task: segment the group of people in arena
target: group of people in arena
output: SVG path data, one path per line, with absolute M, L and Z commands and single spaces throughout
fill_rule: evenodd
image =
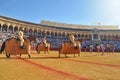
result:
M 96 50 L 96 52 L 102 52 L 104 55 L 104 52 L 110 53 L 110 52 L 114 53 L 116 48 L 115 45 L 111 45 L 110 43 L 104 44 L 100 43 L 102 44 L 94 46 L 92 43 L 89 47 L 89 50 L 91 53 Z
M 104 53 L 105 52 L 112 52 L 119 51 L 120 49 L 120 41 L 108 40 L 104 40 L 100 42 L 102 43 L 96 46 L 93 45 L 95 44 L 91 44 L 90 40 L 83 40 L 81 46 L 82 51 L 88 51 L 92 52 L 95 51 L 100 52 L 100 51 Z M 70 37 L 64 38 L 66 37 L 59 37 L 61 38 L 57 37 L 58 38 L 52 37 L 42 36 L 37 38 L 38 40 L 38 42 L 42 43 L 46 46 L 44 47 L 47 47 L 47 42 L 50 42 L 52 47 L 53 46 L 54 46 L 59 48 L 62 43 L 67 42 L 73 43 L 75 49 L 77 44 L 75 42 L 76 38 L 75 40 L 74 33 L 72 33 L 68 36 Z M 19 38 L 20 42 L 20 47 L 18 48 L 23 49 L 25 48 L 24 43 L 24 34 L 25 36 L 24 32 L 24 28 L 20 28 L 19 32 L 17 32 L 17 37 Z M 4 35 L 0 35 L 0 41 L 1 45 L 2 43 L 5 39 L 2 38 L 6 38 L 7 39 L 5 36 L 7 35 L 3 36 Z M 12 35 L 11 33 L 10 35 Z

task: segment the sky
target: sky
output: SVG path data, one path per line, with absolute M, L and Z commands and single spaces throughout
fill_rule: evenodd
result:
M 36 23 L 40 23 L 41 20 L 45 20 L 50 21 L 64 23 L 72 24 L 93 25 L 120 25 L 120 0 L 0 0 L 0 15 L 9 17 L 24 21 Z

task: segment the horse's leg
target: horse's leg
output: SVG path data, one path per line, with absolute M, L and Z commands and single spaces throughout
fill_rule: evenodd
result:
M 50 50 L 50 45 L 49 43 L 48 50 L 48 55 Z
M 76 57 L 75 54 L 74 52 L 74 57 Z
M 37 53 L 40 54 L 40 50 L 38 46 L 37 51 Z
M 47 53 L 49 54 L 49 49 L 48 47 Z
M 65 54 L 66 59 L 68 57 L 66 53 Z
M 81 50 L 78 52 L 78 56 L 80 56 Z
M 44 54 L 46 54 L 46 51 L 44 51 Z
M 28 57 L 31 58 L 31 56 L 32 55 L 28 54 Z
M 28 51 L 28 57 L 31 58 L 30 51 L 30 46 L 29 44 Z
M 20 53 L 20 57 L 21 59 L 21 55 Z
M 79 49 L 78 56 L 80 56 L 81 50 L 79 46 Z
M 46 52 L 49 54 L 49 51 Z
M 39 52 L 40 55 L 41 50 L 40 52 L 40 48 L 38 52 Z
M 77 45 L 78 47 L 78 52 L 77 50 L 78 56 L 80 56 L 81 50 L 81 46 L 80 48 L 81 45 L 79 41 Z
M 6 53 L 6 57 L 9 58 L 10 58 L 10 54 L 8 53 Z
M 78 53 L 78 56 L 80 56 L 80 53 Z
M 61 51 L 59 49 L 59 53 L 58 57 L 60 58 Z
M 102 52 L 102 56 L 106 54 L 105 53 L 103 49 Z

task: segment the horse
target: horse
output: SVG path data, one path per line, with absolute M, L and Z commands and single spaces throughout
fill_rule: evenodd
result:
M 67 57 L 67 54 L 74 54 L 74 58 L 76 53 L 77 54 L 78 54 L 79 57 L 80 55 L 81 50 L 80 47 L 81 49 L 80 45 L 81 46 L 79 41 L 75 41 L 76 45 L 77 44 L 75 48 L 74 45 L 75 44 L 68 42 L 66 42 L 61 45 L 61 49 L 59 51 L 59 56 L 58 56 L 59 58 L 61 54 L 65 54 L 65 57 Z
M 18 55 L 19 54 L 21 58 L 21 54 L 28 54 L 29 58 L 31 57 L 30 52 L 30 44 L 32 41 L 36 42 L 36 38 L 33 36 L 31 36 L 24 39 L 25 40 L 24 43 L 25 48 L 23 49 L 18 48 L 20 47 L 20 40 L 17 38 L 10 38 L 3 42 L 2 46 L 1 47 L 0 54 L 2 54 L 4 52 L 5 53 L 7 58 L 10 58 L 10 55 Z
M 44 46 L 46 45 L 38 43 L 36 47 L 36 50 L 39 55 L 41 51 L 44 51 L 45 54 L 46 52 L 49 53 L 50 49 L 50 43 L 47 43 L 47 47 Z

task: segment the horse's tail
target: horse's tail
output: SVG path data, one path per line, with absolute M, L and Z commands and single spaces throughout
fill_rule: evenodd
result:
M 5 48 L 5 42 L 7 41 L 4 41 L 2 45 L 0 51 L 0 53 L 1 55 L 4 50 Z

